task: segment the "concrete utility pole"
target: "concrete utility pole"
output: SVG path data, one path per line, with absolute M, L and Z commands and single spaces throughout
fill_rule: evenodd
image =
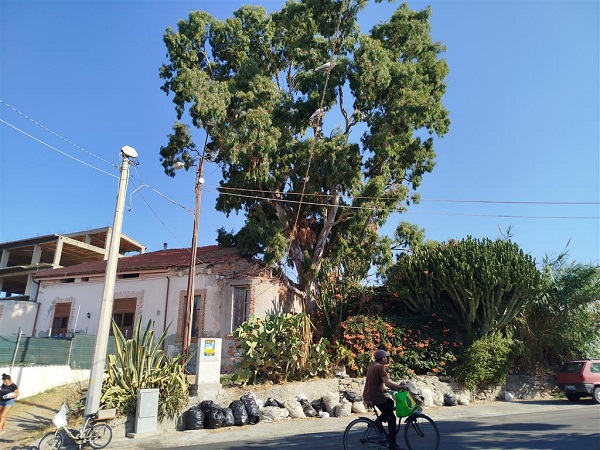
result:
M 113 226 L 105 272 L 105 282 L 98 329 L 95 346 L 84 413 L 86 415 L 96 413 L 99 409 L 109 333 L 110 333 L 114 296 L 114 290 L 119 252 L 124 208 L 129 175 L 130 158 L 137 158 L 137 152 L 129 146 L 125 146 L 120 150 L 123 158 L 122 163 Z

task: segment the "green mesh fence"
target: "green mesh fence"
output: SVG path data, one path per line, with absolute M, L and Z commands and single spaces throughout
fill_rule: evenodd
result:
M 23 337 L 19 340 L 17 336 L 0 336 L 0 365 L 10 365 L 14 360 L 14 366 L 43 365 L 69 365 L 73 368 L 87 369 L 91 367 L 96 336 L 84 335 L 76 335 L 71 338 L 53 338 Z M 107 354 L 114 354 L 116 350 L 114 337 L 109 337 L 107 348 Z

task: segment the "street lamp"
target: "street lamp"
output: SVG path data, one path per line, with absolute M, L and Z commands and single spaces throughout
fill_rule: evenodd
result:
M 194 298 L 194 286 L 197 246 L 199 214 L 201 199 L 201 188 L 205 181 L 202 176 L 207 142 L 209 137 L 207 133 L 202 154 L 198 160 L 195 181 L 195 206 L 191 250 L 191 254 L 187 284 L 186 301 L 186 306 L 184 314 L 184 324 L 182 342 L 182 353 L 185 355 L 183 359 L 187 362 L 191 338 Z M 185 168 L 185 164 L 180 161 L 176 161 L 172 167 L 175 171 Z
M 93 414 L 98 411 L 100 403 L 102 383 L 105 366 L 107 348 L 110 331 L 114 298 L 114 291 L 118 261 L 125 200 L 128 182 L 130 160 L 138 156 L 137 151 L 128 145 L 121 148 L 122 161 L 114 219 L 106 263 L 104 287 L 99 322 L 91 368 L 90 372 L 89 385 L 85 405 L 85 415 Z

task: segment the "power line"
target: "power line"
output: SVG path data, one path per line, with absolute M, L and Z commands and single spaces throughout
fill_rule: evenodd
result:
M 594 216 L 555 216 L 533 215 L 492 214 L 470 213 L 462 213 L 427 211 L 418 211 L 402 210 L 395 208 L 376 208 L 365 206 L 339 205 L 339 207 L 348 210 L 380 210 L 390 212 L 399 212 L 409 214 L 423 214 L 452 216 L 511 218 L 538 219 L 567 219 L 598 220 L 600 217 Z M 222 194 L 271 202 L 293 203 L 325 207 L 332 206 L 328 203 L 310 202 L 305 201 L 303 197 L 307 195 L 330 198 L 335 196 L 328 194 L 312 193 L 287 191 L 285 195 L 300 195 L 300 201 L 275 198 L 268 196 L 254 195 L 250 193 L 267 194 L 273 194 L 268 190 L 235 188 L 219 186 L 216 191 Z M 421 199 L 421 202 L 488 204 L 559 205 L 565 206 L 584 205 L 598 205 L 600 202 L 570 202 L 548 201 L 519 201 L 485 200 Z M 75 157 L 51 145 L 0 118 L 1 122 L 28 137 L 75 161 L 107 175 L 118 178 L 115 174 L 110 173 Z M 58 134 L 24 114 L 0 99 L 0 103 L 5 105 L 42 128 L 77 148 L 111 165 L 112 164 Z M 136 173 L 142 185 L 136 188 L 130 196 L 130 204 L 132 195 L 142 187 L 147 187 L 157 194 L 173 204 L 191 213 L 190 209 L 177 202 L 151 186 L 143 182 L 136 168 Z M 392 199 L 384 197 L 369 197 L 357 196 L 353 199 L 380 201 Z M 167 230 L 173 235 L 164 222 L 150 206 L 145 198 L 140 194 L 143 200 Z M 240 191 L 248 194 L 239 194 L 225 191 Z
M 469 199 L 465 200 L 441 199 L 420 199 L 420 202 L 474 203 L 493 204 L 506 204 L 551 205 L 600 205 L 600 202 L 578 201 L 571 202 L 549 201 L 515 201 L 493 200 L 477 200 Z M 273 191 L 256 189 L 236 188 L 224 186 L 221 186 L 217 188 L 222 191 L 227 190 L 249 192 L 265 193 L 269 194 Z M 395 200 L 391 197 L 352 196 L 353 199 L 376 200 L 376 201 L 389 200 Z M 309 195 L 328 198 L 337 196 L 332 194 L 310 193 L 308 194 L 304 193 L 304 195 Z M 303 195 L 300 193 L 286 190 L 285 195 Z
M 0 119 L 0 123 L 1 122 L 21 133 L 26 136 L 40 143 L 65 156 L 89 167 L 100 172 L 113 177 L 118 178 L 120 177 L 115 174 L 110 173 L 95 166 L 77 158 L 41 140 L 29 134 L 15 126 L 9 123 L 2 119 Z
M 92 156 L 114 167 L 118 167 L 116 165 L 110 162 L 91 152 L 67 139 L 44 125 L 38 122 L 16 108 L 10 105 L 1 99 L 0 98 L 0 103 L 1 103 L 15 112 L 33 123 L 39 127 L 52 134 L 62 140 Z
M 377 210 L 391 212 L 418 214 L 426 214 L 452 216 L 492 217 L 499 218 L 515 218 L 538 219 L 571 219 L 594 220 L 600 219 L 600 216 L 566 216 L 520 215 L 498 214 L 464 213 L 421 211 L 416 211 L 402 210 L 395 208 L 377 208 L 365 206 L 339 205 L 339 209 L 354 210 Z M 265 201 L 308 205 L 326 207 L 331 205 L 317 202 L 308 202 L 305 200 L 290 200 L 254 195 L 250 195 L 231 193 L 227 193 L 221 192 L 224 194 L 239 197 Z M 221 186 L 218 190 L 223 189 Z

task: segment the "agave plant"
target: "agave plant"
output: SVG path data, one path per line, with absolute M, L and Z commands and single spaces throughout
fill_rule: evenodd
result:
M 120 414 L 129 414 L 135 411 L 138 392 L 141 389 L 159 388 L 159 404 L 158 419 L 173 418 L 183 410 L 187 403 L 188 387 L 187 379 L 182 362 L 183 354 L 171 359 L 162 348 L 168 332 L 168 327 L 154 343 L 154 321 L 150 320 L 142 333 L 141 326 L 141 320 L 139 317 L 135 323 L 131 339 L 126 339 L 114 321 L 112 327 L 116 343 L 116 354 L 108 354 L 107 378 L 103 381 L 101 405 L 107 408 L 116 408 Z

